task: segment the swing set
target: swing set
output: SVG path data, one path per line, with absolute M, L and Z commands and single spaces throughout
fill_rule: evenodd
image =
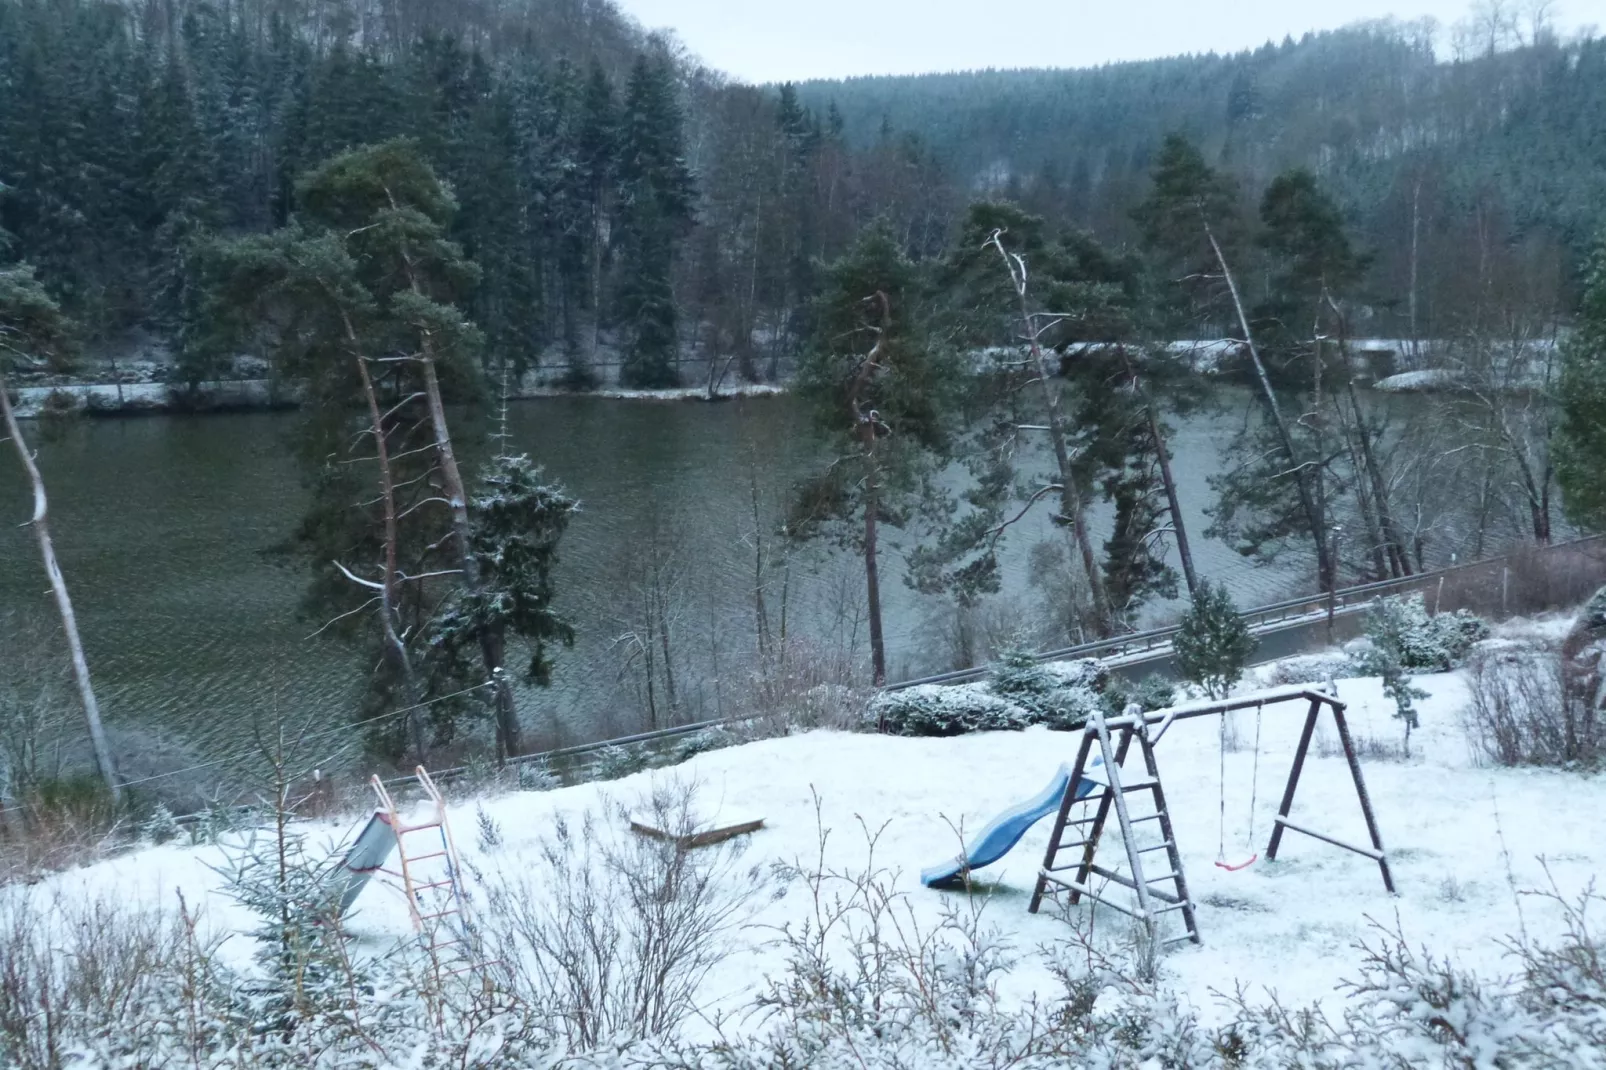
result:
M 1185 704 L 1146 713 L 1134 705 L 1112 719 L 1095 710 L 1085 727 L 1028 909 L 1035 914 L 1045 897 L 1065 894 L 1070 907 L 1084 897 L 1133 917 L 1153 931 L 1160 915 L 1176 911 L 1184 921 L 1185 935 L 1164 942 L 1201 941 L 1154 749 L 1175 722 L 1206 716 L 1222 717 L 1217 867 L 1234 873 L 1260 860 L 1258 852 L 1235 864 L 1226 859 L 1226 714 L 1252 708 L 1256 711 L 1249 834 L 1253 844 L 1253 812 L 1257 802 L 1261 726 L 1265 708 L 1300 702 L 1308 704 L 1303 727 L 1264 857 L 1275 861 L 1285 831 L 1293 831 L 1375 860 L 1387 892 L 1396 890 L 1344 710 L 1331 683 L 1324 688 L 1304 685 L 1272 689 L 1235 698 Z M 1295 822 L 1289 816 L 1316 726 L 1323 711 L 1329 711 L 1345 756 L 1370 839 L 1370 847 L 1352 844 Z M 1126 872 L 1099 863 L 1097 853 L 1113 815 L 1125 858 Z M 1145 875 L 1145 857 L 1163 850 L 1168 869 L 1157 875 Z M 1151 821 L 1159 827 L 1160 843 L 1141 844 L 1134 829 Z M 1142 773 L 1123 767 L 1135 742 L 1142 759 Z M 1150 800 L 1147 808 L 1133 808 L 1132 797 Z M 1125 889 L 1132 897 L 1112 896 L 1110 886 Z M 1080 817 L 1072 817 L 1079 802 L 1088 804 Z M 1084 780 L 1093 790 L 1076 790 Z

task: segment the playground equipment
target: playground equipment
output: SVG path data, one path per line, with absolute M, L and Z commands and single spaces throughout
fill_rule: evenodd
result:
M 1220 723 L 1218 791 L 1219 813 L 1217 867 L 1230 872 L 1236 872 L 1246 868 L 1258 861 L 1259 853 L 1252 853 L 1248 859 L 1235 865 L 1226 861 L 1225 848 L 1226 812 L 1226 760 L 1228 725 L 1228 713 L 1222 713 Z M 1256 702 L 1255 733 L 1247 839 L 1253 852 L 1254 834 L 1254 817 L 1258 799 L 1258 775 L 1261 730 L 1264 702 Z
M 1036 795 L 1006 810 L 985 827 L 965 848 L 959 856 L 922 870 L 921 882 L 928 887 L 951 887 L 960 884 L 965 873 L 994 863 L 1014 847 L 1029 828 L 1042 818 L 1057 810 L 1071 782 L 1072 770 L 1068 764 L 1062 764 L 1049 784 Z M 1075 794 L 1076 798 L 1084 798 L 1095 789 L 1092 769 L 1087 776 L 1078 781 Z
M 1184 704 L 1146 713 L 1134 705 L 1113 719 L 1095 710 L 1084 727 L 1075 762 L 1061 768 L 1044 792 L 999 816 L 982 833 L 960 859 L 924 870 L 921 880 L 929 886 L 949 885 L 962 873 L 998 860 L 1035 822 L 1055 807 L 1048 800 L 1058 797 L 1057 815 L 1028 909 L 1037 913 L 1045 897 L 1067 895 L 1067 906 L 1075 906 L 1083 896 L 1137 919 L 1153 933 L 1161 915 L 1180 913 L 1185 935 L 1164 942 L 1202 942 L 1162 783 L 1155 748 L 1171 725 L 1178 721 L 1256 708 L 1255 778 L 1258 782 L 1260 718 L 1266 708 L 1292 702 L 1309 703 L 1304 724 L 1264 857 L 1274 861 L 1287 829 L 1374 859 L 1388 893 L 1396 890 L 1341 701 L 1331 690 L 1302 685 L 1267 690 L 1235 698 Z M 1354 845 L 1288 819 L 1319 716 L 1330 710 L 1372 843 L 1370 847 Z M 1113 812 L 1127 871 L 1098 864 L 1098 850 Z M 1225 769 L 1222 765 L 1222 833 L 1219 851 L 1221 868 L 1237 870 L 1256 860 L 1235 865 L 1225 862 Z M 1155 876 L 1145 870 L 1145 858 L 1163 851 L 1167 868 Z M 1159 842 L 1142 842 L 1136 830 L 1151 823 L 1157 825 Z M 1142 758 L 1142 772 L 1125 769 L 1134 741 Z M 1135 812 L 1128 800 L 1133 796 L 1149 799 L 1148 809 Z M 1073 809 L 1082 802 L 1092 810 L 1074 818 Z
M 449 826 L 443 796 L 423 766 L 416 767 L 416 777 L 432 805 L 430 815 L 412 825 L 402 822 L 393 798 L 377 775 L 370 779 L 380 804 L 330 878 L 331 897 L 342 914 L 349 908 L 376 874 L 405 897 L 413 926 L 436 969 L 445 976 L 472 971 L 488 965 L 479 952 L 479 937 L 469 918 L 467 898 L 460 880 L 461 869 Z M 393 849 L 398 857 L 397 869 L 386 866 Z M 410 837 L 433 832 L 422 844 Z

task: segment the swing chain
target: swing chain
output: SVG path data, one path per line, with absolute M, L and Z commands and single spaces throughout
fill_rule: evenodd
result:
M 1258 798 L 1258 769 L 1261 747 L 1261 735 L 1262 717 L 1264 701 L 1256 705 L 1256 723 L 1251 785 L 1251 802 L 1249 816 L 1249 845 L 1252 850 L 1255 842 L 1255 815 Z
M 1218 826 L 1218 850 L 1217 863 L 1225 862 L 1225 759 L 1227 735 L 1227 713 L 1222 713 L 1219 719 L 1220 731 L 1219 745 L 1218 796 L 1219 811 Z

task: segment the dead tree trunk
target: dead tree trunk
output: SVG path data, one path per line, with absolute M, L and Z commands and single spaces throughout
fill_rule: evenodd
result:
M 1306 517 L 1317 559 L 1319 576 L 1324 590 L 1332 590 L 1336 578 L 1327 543 L 1324 518 L 1320 506 L 1313 496 L 1287 424 L 1254 340 L 1244 304 L 1234 276 L 1209 223 L 1201 219 L 1203 228 L 1229 290 L 1249 354 L 1269 413 L 1292 470 L 1302 511 Z
M 457 546 L 463 583 L 473 592 L 481 589 L 478 563 L 473 554 L 466 492 L 447 425 L 435 362 L 433 337 L 427 328 L 421 328 L 421 347 L 420 360 L 445 495 L 449 504 L 454 540 Z M 511 686 L 504 671 L 505 635 L 498 629 L 481 629 L 477 636 L 484 664 L 493 688 L 496 717 L 499 760 L 522 753 L 521 732 Z M 411 255 L 404 251 L 402 257 L 410 288 L 421 297 L 425 296 L 417 278 Z
M 1355 391 L 1348 344 L 1347 318 L 1331 293 L 1324 286 L 1323 299 L 1335 316 L 1341 360 L 1343 364 L 1346 390 L 1353 418 L 1363 477 L 1370 486 L 1372 501 L 1392 574 L 1396 577 L 1411 575 L 1411 569 L 1404 534 L 1394 516 L 1387 484 L 1373 446 L 1371 432 Z
M 1043 331 L 1065 318 L 1059 315 L 1030 312 L 1027 294 L 1027 274 L 1024 258 L 1005 250 L 1001 240 L 1001 231 L 995 231 L 987 244 L 994 246 L 1004 259 L 1017 295 L 1024 334 L 1044 397 L 1045 415 L 1060 480 L 1062 506 L 1060 520 L 1071 525 L 1088 582 L 1095 618 L 1095 630 L 1100 637 L 1110 635 L 1114 621 L 1103 579 L 1086 520 L 1084 503 L 1066 445 L 1066 431 L 1060 395 L 1051 375 L 1040 341 Z M 1038 321 L 1045 318 L 1050 321 L 1040 326 Z
M 79 693 L 97 766 L 114 805 L 121 805 L 122 794 L 109 744 L 105 735 L 70 596 L 55 554 L 48 526 L 48 501 L 42 477 L 24 438 L 9 399 L 8 387 L 4 377 L 0 375 L 0 415 L 31 485 L 34 499 L 34 510 L 30 521 L 57 606 L 67 641 L 75 680 Z
M 1155 443 L 1156 454 L 1166 496 L 1177 548 L 1190 598 L 1197 595 L 1199 588 L 1175 480 L 1173 474 L 1169 451 L 1154 402 L 1139 378 L 1124 345 L 1118 348 L 1128 376 L 1144 407 L 1151 434 Z
M 862 364 L 850 390 L 848 400 L 851 416 L 857 430 L 865 466 L 864 487 L 864 553 L 873 679 L 874 687 L 884 686 L 886 678 L 886 664 L 878 572 L 878 520 L 880 487 L 877 452 L 877 414 L 873 411 L 865 412 L 861 403 L 863 390 L 876 370 L 882 366 L 877 362 L 883 353 L 890 325 L 890 303 L 886 293 L 879 291 L 873 296 L 879 307 L 880 325 L 876 328 L 877 340 Z
M 399 572 L 397 563 L 398 527 L 394 482 L 383 418 L 366 359 L 357 354 L 356 361 L 369 411 L 372 430 L 375 439 L 384 519 L 384 543 L 381 579 L 378 592 L 382 633 L 386 657 L 400 681 L 403 704 L 407 711 L 407 725 L 418 762 L 425 762 L 426 751 L 422 725 L 420 694 L 407 649 L 396 628 L 396 610 L 399 581 Z M 355 333 L 348 324 L 348 337 L 355 341 Z

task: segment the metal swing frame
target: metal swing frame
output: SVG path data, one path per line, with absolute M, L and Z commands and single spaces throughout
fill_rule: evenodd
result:
M 1176 721 L 1224 715 L 1235 710 L 1303 701 L 1309 706 L 1265 854 L 1266 861 L 1275 860 L 1287 829 L 1375 860 L 1387 892 L 1394 894 L 1395 885 L 1345 713 L 1346 708 L 1330 684 L 1325 688 L 1302 685 L 1271 689 L 1229 699 L 1184 704 L 1146 713 L 1129 706 L 1127 713 L 1109 719 L 1096 710 L 1084 728 L 1073 772 L 1062 800 L 1028 910 L 1036 914 L 1045 896 L 1067 892 L 1070 906 L 1085 896 L 1137 919 L 1153 931 L 1159 914 L 1180 910 L 1187 932 L 1177 939 L 1201 942 L 1165 799 L 1154 748 Z M 1352 844 L 1288 819 L 1316 726 L 1324 707 L 1331 713 L 1369 834 L 1371 847 Z M 1116 816 L 1128 867 L 1126 874 L 1095 864 L 1096 853 L 1112 810 Z M 1094 744 L 1100 748 L 1103 765 L 1099 773 L 1108 782 L 1083 801 L 1093 804 L 1093 816 L 1072 819 L 1076 786 L 1089 769 Z M 1122 765 L 1134 740 L 1138 743 L 1147 775 L 1123 783 Z M 1164 840 L 1159 845 L 1140 847 L 1132 834 L 1134 824 L 1157 820 Z M 1162 877 L 1144 878 L 1143 855 L 1164 849 L 1172 868 Z M 1155 807 L 1154 813 L 1132 817 L 1126 802 L 1127 793 L 1150 791 Z M 1107 891 L 1090 884 L 1095 876 L 1134 892 L 1137 904 L 1112 902 Z M 1060 853 L 1081 848 L 1079 862 L 1060 863 Z M 1067 828 L 1076 830 L 1069 842 L 1064 838 Z M 1175 890 L 1156 886 L 1169 881 Z

